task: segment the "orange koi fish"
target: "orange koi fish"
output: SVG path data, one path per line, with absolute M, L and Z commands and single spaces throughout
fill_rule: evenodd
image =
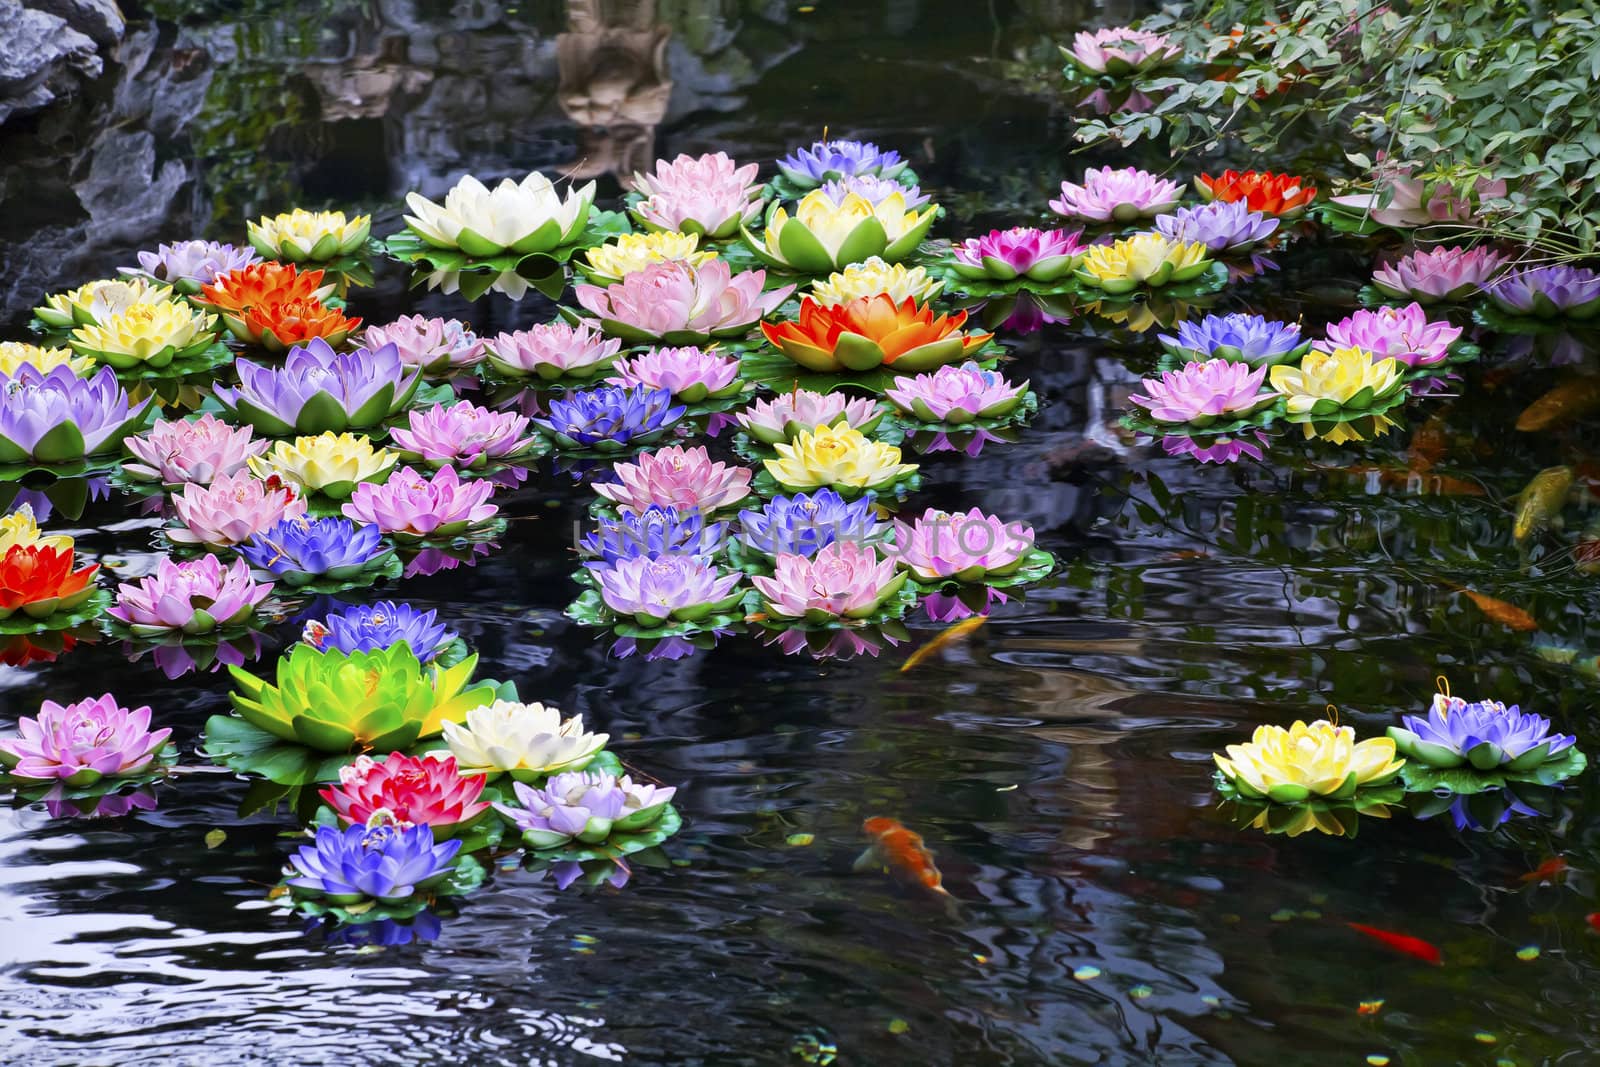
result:
M 1555 466 L 1540 471 L 1518 495 L 1513 527 L 1513 540 L 1520 545 L 1545 534 L 1559 519 L 1575 477 L 1573 469 L 1567 466 Z
M 1569 380 L 1557 386 L 1534 401 L 1519 416 L 1515 426 L 1518 431 L 1534 432 L 1555 427 L 1568 422 L 1600 407 L 1600 378 L 1582 377 Z
M 914 651 L 899 669 L 901 673 L 907 672 L 945 647 L 962 640 L 988 620 L 986 616 L 979 615 L 958 621 L 939 633 L 926 644 Z
M 1442 966 L 1442 956 L 1440 950 L 1429 942 L 1411 936 L 1356 923 L 1346 923 L 1349 927 L 1399 952 L 1435 966 Z
M 860 871 L 875 868 L 885 869 L 934 893 L 953 899 L 942 883 L 942 875 L 921 836 L 905 827 L 899 820 L 887 817 L 870 817 L 863 822 L 863 831 L 873 839 L 873 844 L 856 861 L 854 869 Z
M 1525 884 L 1551 882 L 1556 880 L 1569 869 L 1567 861 L 1561 855 L 1546 860 L 1536 868 L 1520 876 L 1519 880 Z
M 1597 932 L 1600 932 L 1600 912 L 1589 913 L 1586 917 L 1586 921 L 1589 926 Z
M 1457 591 L 1469 598 L 1486 617 L 1512 630 L 1523 632 L 1533 631 L 1539 628 L 1537 620 L 1526 611 L 1509 602 L 1485 595 L 1463 587 L 1451 586 Z

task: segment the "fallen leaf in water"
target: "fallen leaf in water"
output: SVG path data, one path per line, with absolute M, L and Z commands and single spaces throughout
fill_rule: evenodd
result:
M 213 829 L 206 833 L 204 839 L 207 849 L 214 849 L 223 843 L 227 837 L 226 832 L 220 829 Z

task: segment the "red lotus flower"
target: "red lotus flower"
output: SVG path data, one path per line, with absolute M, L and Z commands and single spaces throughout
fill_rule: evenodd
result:
M 100 566 L 94 563 L 74 572 L 75 555 L 73 549 L 58 550 L 50 545 L 36 544 L 12 546 L 0 560 L 0 620 L 20 610 L 29 618 L 42 619 L 59 610 L 72 610 L 86 602 L 95 591 L 90 582 Z
M 72 650 L 78 642 L 77 637 L 69 633 L 51 632 L 43 635 L 13 635 L 0 642 L 0 665 L 22 667 L 37 663 L 50 663 Z
M 477 801 L 486 780 L 481 776 L 461 776 L 454 756 L 409 757 L 394 752 L 380 763 L 364 755 L 340 771 L 340 785 L 324 788 L 319 794 L 334 810 L 344 825 L 366 824 L 380 810 L 387 813 L 400 828 L 422 824 L 432 826 L 435 838 L 448 838 L 489 809 L 488 803 Z
M 197 300 L 207 304 L 219 311 L 238 313 L 255 306 L 298 299 L 319 299 L 332 291 L 332 286 L 322 286 L 323 270 L 298 271 L 295 266 L 270 261 L 251 265 L 220 276 L 213 283 L 202 286 Z
M 878 294 L 824 307 L 809 297 L 803 301 L 797 321 L 760 324 L 765 338 L 791 359 L 814 372 L 865 371 L 881 366 L 916 374 L 960 359 L 992 339 L 993 334 L 961 334 L 960 329 L 967 320 L 967 311 L 937 316 L 927 306 L 918 306 L 913 296 L 898 304 L 889 294 Z
M 1266 172 L 1228 170 L 1215 178 L 1202 174 L 1196 178 L 1196 189 L 1205 201 L 1215 200 L 1224 202 L 1245 201 L 1250 210 L 1287 218 L 1299 214 L 1316 198 L 1317 189 L 1299 176 Z

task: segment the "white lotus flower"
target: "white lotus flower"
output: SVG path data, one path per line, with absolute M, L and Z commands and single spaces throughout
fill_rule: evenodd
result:
M 526 779 L 584 767 L 602 750 L 609 739 L 609 734 L 585 732 L 581 715 L 563 719 L 559 709 L 536 703 L 528 704 L 501 700 L 468 711 L 464 725 L 447 722 L 443 724 L 443 736 L 462 774 L 496 774 L 509 771 L 515 778 Z
M 458 249 L 473 257 L 489 257 L 509 251 L 528 253 L 548 251 L 575 240 L 586 226 L 595 190 L 595 182 L 568 191 L 564 201 L 550 180 L 535 170 L 519 183 L 506 178 L 491 191 L 472 175 L 464 176 L 445 196 L 443 207 L 415 192 L 408 193 L 406 203 L 415 214 L 404 216 L 408 227 L 422 239 L 440 248 Z

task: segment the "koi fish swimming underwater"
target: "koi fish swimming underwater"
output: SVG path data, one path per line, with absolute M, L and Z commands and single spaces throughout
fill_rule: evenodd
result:
M 863 830 L 874 841 L 856 861 L 853 868 L 857 872 L 876 869 L 885 870 L 894 876 L 917 885 L 944 898 L 948 910 L 955 915 L 960 905 L 943 885 L 942 875 L 922 837 L 904 826 L 899 820 L 886 817 L 870 817 L 863 822 Z

